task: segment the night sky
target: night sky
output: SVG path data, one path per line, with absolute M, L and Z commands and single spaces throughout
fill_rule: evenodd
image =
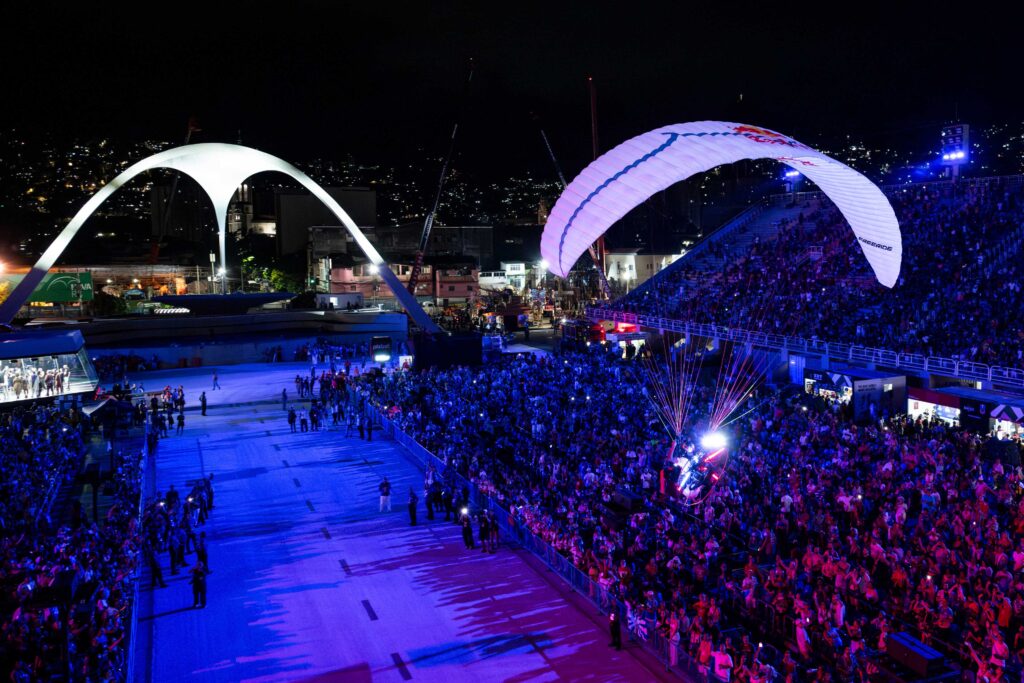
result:
M 6 127 L 87 137 L 182 140 L 189 115 L 199 117 L 202 141 L 235 141 L 240 128 L 245 143 L 294 161 L 352 155 L 359 161 L 392 163 L 443 152 L 461 97 L 469 57 L 478 65 L 465 107 L 458 165 L 475 172 L 500 174 L 550 167 L 530 112 L 540 116 L 567 173 L 575 173 L 590 155 L 589 105 L 585 77 L 592 74 L 597 84 L 601 149 L 653 127 L 688 120 L 724 118 L 771 127 L 805 140 L 838 139 L 847 132 L 868 138 L 934 137 L 938 126 L 954 118 L 979 123 L 1021 120 L 1022 91 L 1018 48 L 1024 15 L 986 14 L 971 4 L 969 13 L 941 12 L 936 4 L 914 12 L 891 2 L 885 15 L 848 3 L 851 16 L 837 20 L 835 2 L 804 8 L 782 2 L 709 7 L 710 3 L 488 3 L 343 3 L 282 2 L 271 5 L 239 3 L 240 11 L 211 8 L 209 3 L 137 3 L 113 9 L 103 4 L 14 3 L 6 5 L 0 55 L 3 100 L 0 121 Z

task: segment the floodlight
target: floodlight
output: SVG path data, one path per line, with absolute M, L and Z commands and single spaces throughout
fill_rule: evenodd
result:
M 727 442 L 725 435 L 720 432 L 711 432 L 704 435 L 701 439 L 701 446 L 706 450 L 711 451 L 720 449 L 725 447 Z

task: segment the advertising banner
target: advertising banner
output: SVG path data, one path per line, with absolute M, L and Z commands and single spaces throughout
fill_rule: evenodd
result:
M 27 302 L 54 303 L 70 303 L 82 301 L 92 301 L 94 295 L 92 274 L 88 272 L 76 273 L 50 273 L 46 275 Z M 24 276 L 20 274 L 6 275 L 2 280 L 7 291 L 0 298 L 5 298 L 17 285 Z

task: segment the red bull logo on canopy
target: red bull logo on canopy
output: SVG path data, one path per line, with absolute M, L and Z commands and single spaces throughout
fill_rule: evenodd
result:
M 733 128 L 734 132 L 756 142 L 764 144 L 783 145 L 789 146 L 794 148 L 809 149 L 809 147 L 786 136 L 771 130 L 749 125 L 738 125 Z

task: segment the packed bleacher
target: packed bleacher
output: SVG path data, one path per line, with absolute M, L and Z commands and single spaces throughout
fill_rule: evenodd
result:
M 664 459 L 669 443 L 629 363 L 597 353 L 544 359 L 522 358 L 487 367 L 359 378 L 370 399 L 396 416 L 397 425 L 483 490 L 592 579 L 601 600 L 621 598 L 641 621 L 652 624 L 674 658 L 684 651 L 706 671 L 736 681 L 864 680 L 884 667 L 888 633 L 907 630 L 985 680 L 1017 680 L 1024 651 L 1024 506 L 1021 472 L 987 456 L 982 438 L 936 423 L 901 418 L 857 425 L 840 405 L 812 405 L 766 390 L 750 398 L 730 428 L 729 462 L 722 480 L 698 509 L 680 506 L 678 497 L 658 491 L 663 468 L 670 484 L 675 473 Z M 714 389 L 703 384 L 694 387 L 697 410 L 687 430 L 700 430 Z M 624 491 L 645 501 L 640 511 L 618 509 L 615 495 Z M 693 448 L 694 433 L 679 448 Z
M 890 290 L 875 282 L 847 224 L 829 201 L 813 199 L 794 206 L 773 239 L 755 242 L 745 254 L 722 251 L 727 264 L 718 271 L 697 270 L 682 263 L 611 305 L 620 310 L 821 340 L 852 343 L 929 356 L 941 356 L 1013 368 L 1024 368 L 1024 298 L 1021 294 L 1021 268 L 1013 257 L 1017 252 L 1024 223 L 1024 185 L 1016 178 L 953 184 L 939 183 L 892 188 L 887 193 L 899 219 L 903 241 L 903 265 L 898 285 Z
M 125 668 L 127 623 L 139 537 L 137 532 L 140 454 L 113 453 L 115 469 L 110 482 L 111 506 L 99 523 L 92 523 L 76 500 L 67 515 L 52 508 L 60 487 L 70 484 L 82 466 L 87 419 L 78 410 L 62 411 L 49 406 L 18 407 L 0 417 L 0 468 L 2 475 L 0 502 L 0 584 L 3 590 L 0 611 L 0 658 L 12 681 L 71 680 L 122 680 Z

